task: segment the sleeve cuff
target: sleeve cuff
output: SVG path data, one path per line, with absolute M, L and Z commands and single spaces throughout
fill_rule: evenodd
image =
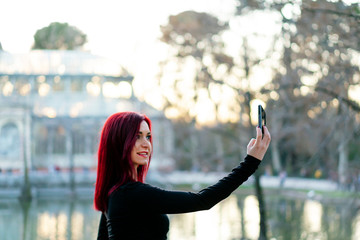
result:
M 259 166 L 261 162 L 262 161 L 250 155 L 246 155 L 245 159 L 244 160 L 244 161 L 253 165 Z

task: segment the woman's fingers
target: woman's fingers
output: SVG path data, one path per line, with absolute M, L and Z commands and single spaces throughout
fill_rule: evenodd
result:
M 269 145 L 271 140 L 271 137 L 270 132 L 269 132 L 267 127 L 265 125 L 264 128 L 264 137 L 266 141 L 267 145 Z
M 262 132 L 260 128 L 258 126 L 256 129 L 257 134 L 256 139 L 251 139 L 247 147 L 247 152 L 250 156 L 251 155 L 260 160 L 263 158 L 267 150 L 271 140 L 271 137 L 267 127 L 264 126 L 264 137 L 262 136 Z
M 248 150 L 250 148 L 255 144 L 256 140 L 257 139 L 253 138 L 249 141 L 247 148 Z
M 262 131 L 260 127 L 256 127 L 256 131 L 257 135 L 256 140 L 259 141 L 262 139 Z

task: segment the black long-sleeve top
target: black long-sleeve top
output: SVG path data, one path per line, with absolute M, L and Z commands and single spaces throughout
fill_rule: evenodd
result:
M 169 218 L 164 214 L 171 214 L 192 212 L 209 209 L 227 197 L 254 173 L 261 161 L 247 154 L 244 160 L 225 177 L 218 181 L 217 183 L 202 190 L 197 193 L 180 191 L 168 191 L 140 182 L 133 182 L 122 185 L 109 196 L 108 207 L 107 213 L 101 215 L 98 236 L 98 240 L 110 239 L 123 240 L 135 239 L 140 240 L 154 239 L 158 240 L 167 239 L 167 235 L 169 228 Z

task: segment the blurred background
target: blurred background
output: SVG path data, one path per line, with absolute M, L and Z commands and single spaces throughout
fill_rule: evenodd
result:
M 257 173 L 227 199 L 209 211 L 189 214 L 171 215 L 170 240 L 187 239 L 360 239 L 360 114 L 360 1 L 300 0 L 209 0 L 187 1 L 144 0 L 124 1 L 77 1 L 14 0 L 0 3 L 0 240 L 55 239 L 96 239 L 100 214 L 94 210 L 92 202 L 97 163 L 97 149 L 101 127 L 109 115 L 121 111 L 135 111 L 147 114 L 153 122 L 154 152 L 147 181 L 164 188 L 195 191 L 215 182 L 238 164 L 246 154 L 246 146 L 255 133 L 257 122 L 257 107 L 260 103 L 266 110 L 268 127 L 272 136 L 270 147 Z

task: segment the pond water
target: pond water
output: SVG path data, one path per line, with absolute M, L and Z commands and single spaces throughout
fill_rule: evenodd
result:
M 93 210 L 92 199 L 84 199 L 71 201 L 50 199 L 52 200 L 34 200 L 29 204 L 22 203 L 16 200 L 0 200 L 0 240 L 85 240 L 96 239 L 100 213 Z M 321 239 L 332 240 L 360 239 L 360 216 L 359 205 L 356 205 L 352 199 L 344 199 L 340 201 L 319 201 L 308 199 L 297 199 L 275 195 L 266 197 L 268 237 L 272 240 L 278 240 Z M 194 213 L 170 215 L 170 230 L 168 236 L 169 240 L 204 240 L 213 240 L 258 239 L 259 233 L 259 218 L 258 203 L 255 195 L 240 195 L 235 193 L 210 210 Z

